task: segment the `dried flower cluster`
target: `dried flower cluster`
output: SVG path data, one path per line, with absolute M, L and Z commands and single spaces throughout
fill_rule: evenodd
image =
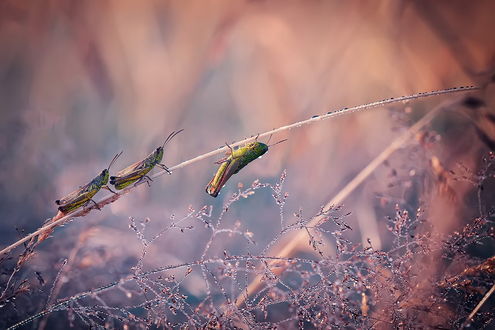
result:
M 277 184 L 255 182 L 246 189 L 241 188 L 225 204 L 219 215 L 213 218 L 211 207 L 206 206 L 196 210 L 191 208 L 181 219 L 171 218 L 170 224 L 157 233 L 151 235 L 145 231 L 151 219 L 138 220 L 130 218 L 129 229 L 134 232 L 142 247 L 141 257 L 135 261 L 127 274 L 115 274 L 115 280 L 105 285 L 58 299 L 60 287 L 81 274 L 64 260 L 58 265 L 59 271 L 50 285 L 38 272 L 38 286 L 26 280 L 8 284 L 2 295 L 3 316 L 2 326 L 12 325 L 30 310 L 39 309 L 43 311 L 23 320 L 15 326 L 65 319 L 72 326 L 116 328 L 182 327 L 199 328 L 230 328 L 246 326 L 253 328 L 318 328 L 333 327 L 372 328 L 376 327 L 411 328 L 428 327 L 459 328 L 493 283 L 495 264 L 494 259 L 477 256 L 471 250 L 481 244 L 493 244 L 494 237 L 493 214 L 471 220 L 461 230 L 446 237 L 436 237 L 424 229 L 433 226 L 425 217 L 422 207 L 412 212 L 396 204 L 395 215 L 389 218 L 388 230 L 393 237 L 393 245 L 386 251 L 375 250 L 371 241 L 365 247 L 346 238 L 352 228 L 345 222 L 349 213 L 341 207 L 320 210 L 314 215 L 322 219 L 317 226 L 308 227 L 311 218 L 305 218 L 300 210 L 294 214 L 294 220 L 289 225 L 284 208 L 288 194 L 282 190 L 286 175 L 285 171 Z M 267 188 L 271 191 L 274 203 L 280 210 L 280 230 L 263 250 L 255 255 L 249 251 L 256 243 L 252 233 L 238 220 L 233 226 L 225 225 L 223 220 L 229 209 Z M 157 240 L 168 235 L 183 235 L 184 239 L 199 227 L 209 230 L 209 237 L 198 259 L 186 263 L 165 265 L 156 269 L 145 269 L 146 256 Z M 269 257 L 268 249 L 290 232 L 303 229 L 308 233 L 308 245 L 316 252 L 313 256 Z M 491 323 L 495 317 L 493 310 L 485 307 L 470 322 L 478 328 Z M 263 284 L 256 294 L 247 297 L 246 288 L 256 275 L 261 275 Z M 486 166 L 479 185 L 493 175 L 494 155 L 490 154 L 485 160 Z M 444 271 L 425 277 L 432 262 L 447 265 L 458 271 Z M 231 238 L 243 240 L 246 246 L 245 254 L 228 248 Z M 205 294 L 195 295 L 188 291 L 188 279 L 202 286 Z M 327 243 L 335 246 L 334 254 L 330 256 L 323 252 Z M 81 248 L 88 236 L 87 232 L 80 236 L 77 249 Z M 223 242 L 227 245 L 221 252 L 217 244 Z M 28 307 L 28 301 L 37 303 Z M 438 260 L 430 260 L 435 256 L 440 256 Z

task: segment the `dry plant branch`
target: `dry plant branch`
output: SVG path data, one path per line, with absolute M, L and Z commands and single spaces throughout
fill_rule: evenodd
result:
M 395 140 L 377 156 L 346 185 L 321 209 L 328 209 L 333 206 L 341 204 L 369 175 L 375 171 L 377 167 L 383 163 L 389 156 L 400 148 L 431 121 L 441 110 L 450 106 L 458 102 L 458 101 L 440 105 L 436 107 L 425 115 L 405 132 Z M 296 236 L 287 243 L 281 246 L 281 242 L 273 248 L 273 256 L 280 257 L 290 256 L 296 249 L 306 238 L 307 232 L 300 229 Z M 246 297 L 258 290 L 262 283 L 260 275 L 257 275 L 242 294 L 238 296 L 236 302 L 237 306 L 242 305 L 245 301 Z M 324 217 L 320 215 L 315 217 L 308 223 L 307 227 L 316 227 Z M 279 268 L 277 272 L 282 272 Z
M 462 272 L 456 275 L 446 279 L 439 283 L 438 286 L 442 288 L 451 287 L 456 287 L 461 280 L 465 277 L 480 274 L 486 273 L 491 275 L 491 274 L 495 275 L 495 256 L 492 256 L 480 264 L 463 270 Z
M 265 137 L 288 130 L 339 116 L 382 106 L 393 103 L 402 102 L 427 97 L 476 90 L 480 88 L 476 86 L 464 86 L 428 92 L 423 92 L 406 96 L 386 99 L 349 108 L 345 108 L 318 116 L 314 116 L 308 119 L 284 126 L 241 140 L 230 145 L 232 147 L 239 146 L 255 139 Z M 87 214 L 93 209 L 102 207 L 115 201 L 132 190 L 139 185 L 132 185 L 115 194 L 110 194 L 104 197 L 100 200 L 95 205 L 75 211 L 67 215 L 59 212 L 51 219 L 49 223 L 30 234 L 6 247 L 0 251 L 0 255 L 10 252 L 13 249 L 43 233 L 48 231 L 74 218 L 83 216 Z M 225 146 L 180 163 L 168 169 L 171 171 L 185 167 L 201 160 L 226 152 L 229 147 Z M 163 175 L 166 171 L 162 170 L 150 177 L 153 178 Z
M 90 297 L 97 297 L 97 295 L 108 291 L 116 287 L 120 287 L 127 283 L 148 277 L 148 276 L 161 273 L 172 270 L 187 268 L 186 275 L 190 273 L 189 269 L 192 267 L 197 267 L 206 264 L 222 264 L 226 262 L 243 261 L 266 261 L 285 262 L 289 263 L 299 261 L 305 262 L 311 264 L 318 264 L 313 260 L 302 258 L 280 258 L 265 256 L 240 255 L 242 256 L 229 256 L 221 258 L 202 259 L 186 263 L 165 266 L 137 274 L 130 275 L 121 279 L 95 289 L 76 294 L 53 305 L 48 307 L 42 311 L 23 320 L 9 327 L 8 330 L 15 329 L 30 323 L 39 318 L 64 309 L 65 307 L 82 299 Z
M 495 283 L 491 288 L 485 295 L 482 299 L 473 310 L 468 317 L 464 323 L 461 328 L 465 328 L 479 310 L 483 305 L 489 298 L 493 293 L 495 290 Z

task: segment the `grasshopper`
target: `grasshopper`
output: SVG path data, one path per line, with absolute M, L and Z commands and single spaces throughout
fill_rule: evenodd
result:
M 110 176 L 110 184 L 114 185 L 117 190 L 122 189 L 134 183 L 137 184 L 144 180 L 149 184 L 152 179 L 147 175 L 155 166 L 159 166 L 170 174 L 171 174 L 167 167 L 163 164 L 159 163 L 163 160 L 164 149 L 165 145 L 176 135 L 183 131 L 183 129 L 178 131 L 174 131 L 167 137 L 162 146 L 159 147 L 144 159 L 133 164 L 120 171 L 114 176 Z
M 109 169 L 117 159 L 122 153 L 121 151 L 113 158 L 108 167 L 105 169 L 96 177 L 87 184 L 83 186 L 64 197 L 55 201 L 56 204 L 59 205 L 58 210 L 63 213 L 67 213 L 71 211 L 76 209 L 82 205 L 87 205 L 91 201 L 98 207 L 97 203 L 91 198 L 102 188 L 104 188 L 114 193 L 107 185 L 109 178 Z
M 266 153 L 271 146 L 285 141 L 287 140 L 282 140 L 270 146 L 255 140 L 241 147 L 234 149 L 227 144 L 230 150 L 225 158 L 218 160 L 215 164 L 221 164 L 213 178 L 206 187 L 206 192 L 213 197 L 217 197 L 221 189 L 232 175 L 236 174 L 248 164 Z

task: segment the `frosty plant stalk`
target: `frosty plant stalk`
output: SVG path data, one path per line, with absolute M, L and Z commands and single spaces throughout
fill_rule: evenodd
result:
M 464 86 L 462 87 L 457 87 L 428 92 L 423 92 L 406 96 L 386 99 L 326 113 L 326 114 L 318 116 L 314 116 L 308 119 L 280 127 L 260 134 L 256 137 L 253 136 L 239 141 L 230 145 L 230 147 L 234 147 L 242 145 L 254 140 L 258 137 L 267 137 L 274 134 L 293 129 L 346 114 L 362 111 L 382 106 L 399 102 L 404 102 L 427 97 L 450 94 L 469 91 L 479 90 L 478 86 Z M 63 223 L 72 218 L 79 217 L 86 215 L 92 209 L 97 207 L 93 205 L 85 209 L 79 210 L 71 214 L 67 215 L 60 213 L 51 219 L 50 223 L 40 228 L 34 232 L 6 247 L 0 251 L 0 255 L 8 252 L 34 237 L 39 235 Z M 228 151 L 229 147 L 225 146 L 203 154 L 168 168 L 169 172 L 178 169 L 185 167 L 202 160 Z M 144 181 L 140 181 L 123 189 L 115 195 L 108 195 L 96 203 L 100 207 L 112 203 L 117 200 L 123 195 L 129 192 Z M 152 179 L 164 174 L 167 170 L 163 170 L 151 176 Z

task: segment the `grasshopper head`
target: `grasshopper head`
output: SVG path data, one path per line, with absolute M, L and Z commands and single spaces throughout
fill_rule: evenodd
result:
M 165 147 L 161 146 L 157 148 L 154 153 L 154 160 L 155 164 L 160 163 L 162 161 L 164 153 L 164 148 Z
M 267 152 L 269 148 L 266 144 L 259 142 L 256 141 L 254 142 L 249 143 L 248 147 L 252 150 L 253 153 L 260 156 Z

